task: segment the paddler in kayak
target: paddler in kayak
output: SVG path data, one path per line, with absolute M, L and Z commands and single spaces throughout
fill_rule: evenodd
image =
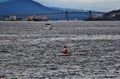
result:
M 71 51 L 70 52 L 66 46 L 64 46 L 63 50 L 63 54 L 72 54 Z
M 68 50 L 66 46 L 64 46 L 63 50 L 63 54 L 68 54 Z

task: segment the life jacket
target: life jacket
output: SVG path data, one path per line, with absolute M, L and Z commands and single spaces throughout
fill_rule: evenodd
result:
M 63 52 L 64 54 L 68 54 L 68 50 L 65 48 L 64 47 Z

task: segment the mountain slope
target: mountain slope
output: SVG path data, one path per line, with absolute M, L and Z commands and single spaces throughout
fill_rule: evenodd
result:
M 9 15 L 16 15 L 20 16 L 23 15 L 22 18 L 23 16 L 26 17 L 29 15 L 33 14 L 48 13 L 52 13 L 50 14 L 44 14 L 44 17 L 45 15 L 48 19 L 49 20 L 64 20 L 68 18 L 71 20 L 73 19 L 77 19 L 79 20 L 84 19 L 90 16 L 89 15 L 88 13 L 73 13 L 76 12 L 84 12 L 84 10 L 69 9 L 65 8 L 64 8 L 48 7 L 36 2 L 32 0 L 8 0 L 10 1 L 0 2 L 0 15 L 3 15 L 1 16 L 6 15 L 4 16 Z M 67 10 L 69 13 L 66 13 Z M 56 12 L 60 12 L 61 13 L 56 13 Z
M 12 0 L 5 2 L 1 2 L 0 4 L 0 8 L 1 12 L 0 10 L 0 15 L 15 14 L 35 14 L 39 13 L 52 12 L 61 11 L 59 9 L 55 9 L 43 6 L 43 5 L 38 3 L 31 0 Z

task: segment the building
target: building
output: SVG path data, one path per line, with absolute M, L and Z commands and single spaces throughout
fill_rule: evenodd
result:
M 11 21 L 16 21 L 17 19 L 17 17 L 15 16 L 10 16 L 9 19 Z

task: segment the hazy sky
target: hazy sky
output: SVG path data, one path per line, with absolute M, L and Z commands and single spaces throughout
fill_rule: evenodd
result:
M 69 8 L 79 9 L 83 9 L 87 10 L 88 9 L 102 11 L 109 11 L 115 9 L 120 9 L 120 0 L 35 0 L 33 1 L 39 2 L 45 5 L 50 6 L 56 7 Z
M 58 2 L 63 2 L 65 3 L 68 2 L 66 3 L 71 2 L 85 2 L 89 3 L 98 2 L 102 2 L 109 1 L 107 2 L 112 1 L 120 1 L 118 0 L 56 0 L 58 1 L 54 0 L 33 0 L 36 1 L 40 1 L 49 2 L 53 1 Z

